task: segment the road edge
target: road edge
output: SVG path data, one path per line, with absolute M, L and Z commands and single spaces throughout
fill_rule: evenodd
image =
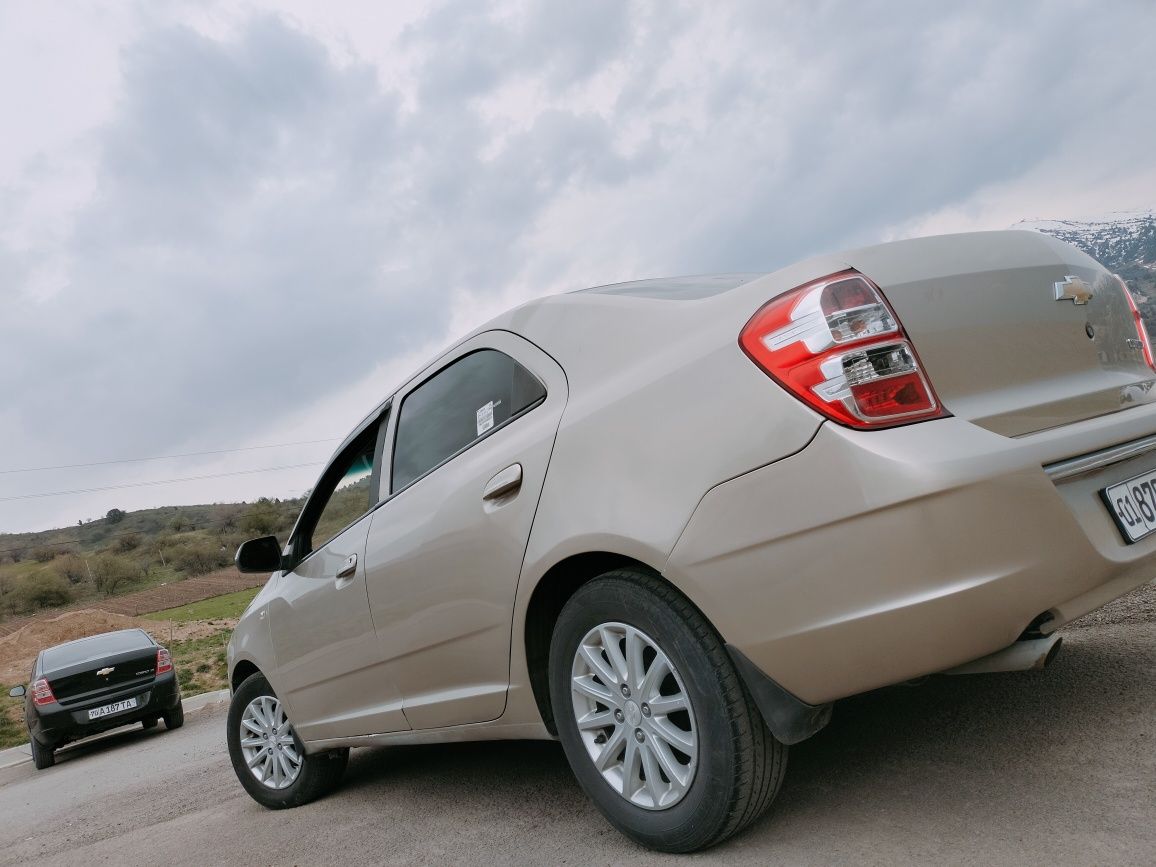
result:
M 193 712 L 229 701 L 230 693 L 229 688 L 188 697 L 182 700 L 182 706 L 185 713 Z M 30 743 L 25 743 L 0 751 L 0 771 L 9 768 L 31 761 Z

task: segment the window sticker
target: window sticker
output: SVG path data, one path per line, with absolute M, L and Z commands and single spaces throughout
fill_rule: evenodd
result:
M 494 426 L 494 408 L 500 404 L 500 401 L 491 401 L 476 410 L 476 434 L 479 436 Z

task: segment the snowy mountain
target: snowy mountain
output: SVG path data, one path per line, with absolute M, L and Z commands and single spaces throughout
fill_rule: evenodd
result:
M 1140 266 L 1150 274 L 1156 268 L 1156 210 L 1124 211 L 1078 220 L 1021 221 L 1013 228 L 1036 230 L 1059 238 L 1080 248 L 1109 268 L 1117 271 L 1128 266 Z
M 1132 289 L 1151 329 L 1156 322 L 1156 209 L 1124 211 L 1076 220 L 1021 221 L 1011 228 L 1035 230 L 1057 237 L 1081 249 L 1124 278 Z

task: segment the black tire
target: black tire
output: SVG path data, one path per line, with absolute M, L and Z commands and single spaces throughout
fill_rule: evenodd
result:
M 173 708 L 163 713 L 163 719 L 167 730 L 172 730 L 180 728 L 184 723 L 184 715 L 182 703 L 178 702 Z
M 655 576 L 634 570 L 619 570 L 602 575 L 582 586 L 564 606 L 554 630 L 550 653 L 550 683 L 551 699 L 560 739 L 571 767 L 584 791 L 612 824 L 630 838 L 647 847 L 666 852 L 687 853 L 715 845 L 744 829 L 765 811 L 777 793 L 786 769 L 787 747 L 773 738 L 734 668 L 721 639 L 701 614 L 676 590 Z M 665 809 L 651 810 L 633 804 L 614 789 L 595 767 L 579 734 L 571 697 L 571 673 L 575 653 L 584 636 L 597 625 L 614 622 L 631 625 L 653 639 L 677 669 L 695 712 L 699 742 L 698 768 L 682 800 Z
M 295 781 L 283 789 L 273 789 L 264 785 L 250 772 L 243 755 L 240 740 L 241 721 L 246 707 L 256 698 L 263 696 L 277 697 L 262 673 L 254 673 L 247 678 L 233 694 L 227 719 L 227 736 L 230 758 L 236 774 L 243 787 L 254 800 L 270 809 L 282 809 L 300 806 L 322 797 L 337 787 L 346 768 L 349 750 L 345 748 L 304 756 L 300 772 Z M 304 755 L 303 746 L 294 732 L 298 750 Z
M 156 727 L 158 723 L 158 719 L 154 717 L 141 720 L 141 724 L 143 729 L 147 730 L 152 729 Z
M 55 762 L 55 753 L 54 748 L 42 745 L 30 734 L 30 743 L 33 762 L 36 769 L 41 770 L 54 766 Z

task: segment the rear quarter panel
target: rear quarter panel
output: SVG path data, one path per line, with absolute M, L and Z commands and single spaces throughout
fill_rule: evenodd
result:
M 840 270 L 845 265 L 833 260 L 814 260 L 745 285 L 714 299 L 671 301 L 609 296 L 579 302 L 564 295 L 518 311 L 508 326 L 549 352 L 566 370 L 570 391 L 525 556 L 515 609 L 514 636 L 525 635 L 526 606 L 536 586 L 551 567 L 570 556 L 588 552 L 605 552 L 629 556 L 663 573 L 668 556 L 704 494 L 719 483 L 799 451 L 812 439 L 823 420 L 769 379 L 737 346 L 742 326 L 766 300 L 811 278 Z M 515 639 L 507 720 L 521 711 L 537 716 L 529 692 L 523 644 Z

